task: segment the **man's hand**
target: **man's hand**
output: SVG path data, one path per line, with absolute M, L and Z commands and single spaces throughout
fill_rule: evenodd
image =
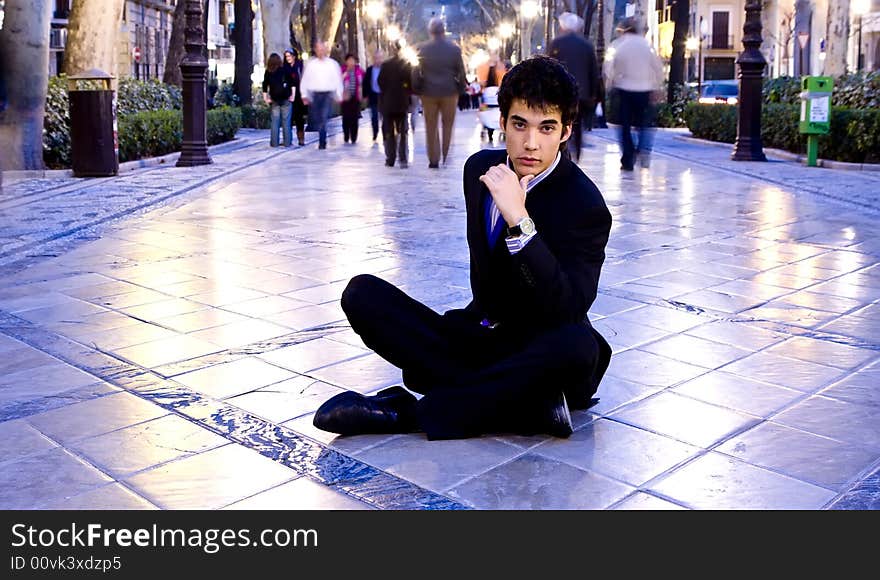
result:
M 303 104 L 307 106 L 310 104 L 310 100 L 308 98 L 304 97 L 302 99 Z
M 270 104 L 271 104 L 271 100 L 269 96 L 268 95 L 264 93 L 263 96 L 264 101 L 267 105 Z
M 525 206 L 525 194 L 526 186 L 535 175 L 529 174 L 525 175 L 522 179 L 518 179 L 516 173 L 505 164 L 500 164 L 490 168 L 486 173 L 479 178 L 487 187 L 502 215 L 509 226 L 515 225 L 523 218 L 528 216 Z

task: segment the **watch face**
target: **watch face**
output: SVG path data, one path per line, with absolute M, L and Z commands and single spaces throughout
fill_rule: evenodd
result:
M 534 223 L 532 219 L 526 218 L 521 221 L 519 225 L 522 233 L 526 235 L 530 235 L 534 233 L 536 228 Z

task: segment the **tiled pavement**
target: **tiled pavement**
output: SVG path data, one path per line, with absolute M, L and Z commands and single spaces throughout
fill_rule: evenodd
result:
M 0 509 L 135 509 L 872 509 L 880 507 L 880 249 L 875 224 L 880 206 L 880 173 L 804 167 L 777 159 L 764 164 L 729 161 L 729 149 L 686 141 L 671 132 L 660 132 L 651 167 L 621 177 L 612 130 L 596 130 L 589 136 L 581 165 L 603 191 L 615 220 L 592 320 L 615 350 L 596 408 L 574 414 L 576 431 L 571 438 L 488 436 L 470 440 L 427 442 L 422 435 L 335 437 L 311 427 L 311 414 L 322 401 L 345 388 L 367 393 L 400 381 L 399 371 L 369 352 L 347 325 L 337 300 L 349 276 L 376 272 L 438 310 L 464 305 L 469 296 L 460 167 L 469 154 L 483 146 L 473 112 L 459 113 L 451 162 L 439 170 L 427 169 L 421 126 L 415 136 L 415 157 L 409 169 L 386 168 L 364 125 L 357 146 L 343 146 L 337 134 L 328 149 L 269 150 L 264 132 L 244 132 L 240 140 L 211 150 L 216 164 L 200 168 L 154 167 L 107 179 L 46 178 L 4 182 L 0 210 L 4 226 L 0 275 Z

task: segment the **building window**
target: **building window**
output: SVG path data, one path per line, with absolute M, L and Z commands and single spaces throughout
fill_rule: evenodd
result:
M 66 19 L 69 17 L 70 7 L 70 0 L 55 0 L 54 19 Z
M 729 35 L 729 12 L 724 11 L 712 12 L 712 34 L 710 48 L 715 49 L 730 49 L 732 46 L 732 39 Z

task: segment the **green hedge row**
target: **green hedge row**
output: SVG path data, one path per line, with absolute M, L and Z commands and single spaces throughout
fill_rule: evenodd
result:
M 834 107 L 831 114 L 831 133 L 819 137 L 819 157 L 824 159 L 858 163 L 880 163 L 880 109 L 849 109 Z M 806 153 L 806 136 L 799 133 L 798 124 L 800 112 L 800 106 L 778 103 L 770 103 L 762 105 L 762 146 L 800 153 Z M 695 137 L 722 142 L 733 143 L 736 137 L 737 123 L 736 107 L 725 105 L 700 105 L 692 102 L 685 108 L 685 118 L 689 129 Z
M 163 84 L 154 79 L 146 81 L 123 77 L 119 82 L 117 90 L 117 123 L 121 162 L 178 151 L 182 142 L 181 91 L 179 87 Z M 43 157 L 48 168 L 69 168 L 71 164 L 71 153 L 68 84 L 66 76 L 60 75 L 49 79 L 43 134 Z M 242 126 L 242 111 L 227 106 L 207 111 L 208 118 L 207 137 L 209 146 L 233 139 L 237 130 Z M 268 129 L 268 107 L 266 116 Z
M 123 162 L 148 157 L 160 156 L 180 150 L 183 136 L 182 121 L 182 112 L 178 110 L 161 110 L 157 111 L 144 111 L 120 117 L 118 121 L 119 151 L 119 161 Z M 212 145 L 232 140 L 241 124 L 241 110 L 233 107 L 221 107 L 207 111 L 207 143 Z

